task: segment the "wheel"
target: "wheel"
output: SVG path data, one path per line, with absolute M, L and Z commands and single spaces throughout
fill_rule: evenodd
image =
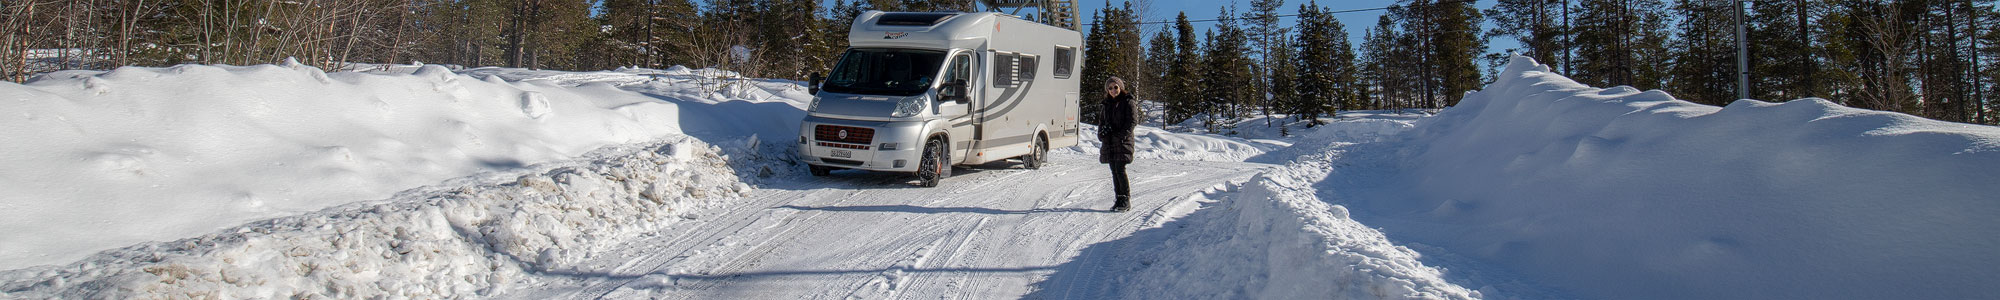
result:
M 809 171 L 812 176 L 829 176 L 833 168 L 829 167 L 820 166 L 814 165 L 809 165 Z
M 1048 158 L 1048 145 L 1046 140 L 1042 136 L 1037 135 L 1034 141 L 1030 154 L 1026 156 L 1022 157 L 1024 167 L 1028 169 L 1038 169 L 1047 164 Z
M 925 187 L 934 187 L 938 185 L 942 178 L 949 177 L 951 168 L 948 164 L 948 157 L 946 153 L 944 141 L 940 139 L 933 139 L 926 142 L 922 158 L 917 173 L 919 180 L 919 185 Z

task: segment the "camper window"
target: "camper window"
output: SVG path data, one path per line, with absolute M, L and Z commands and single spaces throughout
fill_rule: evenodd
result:
M 1054 77 L 1060 79 L 1065 79 L 1072 76 L 1074 61 L 1074 47 L 1057 46 L 1055 49 L 1054 73 Z
M 1012 87 L 1016 85 L 1016 61 L 1017 55 L 1010 53 L 995 52 L 993 55 L 993 74 L 992 79 L 994 87 L 1001 88 Z
M 892 96 L 912 96 L 922 94 L 929 90 L 934 80 L 931 76 L 935 75 L 943 63 L 945 53 L 940 51 L 907 49 L 850 49 L 836 65 L 822 87 L 824 91 L 839 93 L 881 95 Z
M 1017 84 L 1023 84 L 1034 79 L 1037 71 L 1038 61 L 1036 56 L 1028 55 L 1022 55 L 1018 58 L 1017 67 Z

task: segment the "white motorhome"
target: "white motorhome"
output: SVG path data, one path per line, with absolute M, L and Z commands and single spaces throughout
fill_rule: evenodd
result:
M 827 176 L 832 170 L 845 169 L 916 173 L 922 186 L 934 186 L 951 173 L 952 165 L 973 165 L 1018 158 L 1029 170 L 1044 166 L 1050 148 L 1074 146 L 1079 141 L 1078 108 L 1082 35 L 1077 31 L 1036 23 L 1001 13 L 920 13 L 868 11 L 858 16 L 851 27 L 849 48 L 822 82 L 814 78 L 815 96 L 800 129 L 798 154 L 816 176 Z

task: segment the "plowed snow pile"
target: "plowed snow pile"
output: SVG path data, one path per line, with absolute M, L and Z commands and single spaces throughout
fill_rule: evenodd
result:
M 749 191 L 715 148 L 690 138 L 678 137 L 655 143 L 614 146 L 586 155 L 584 159 L 531 166 L 517 177 L 488 176 L 479 183 L 418 189 L 382 203 L 357 203 L 301 215 L 253 222 L 222 232 L 168 242 L 157 242 L 103 252 L 61 268 L 37 268 L 0 272 L 0 297 L 79 299 L 182 298 L 248 299 L 309 298 L 348 299 L 397 298 L 426 299 L 473 297 L 505 290 L 531 272 L 544 275 L 576 274 L 567 266 L 648 229 L 679 220 L 698 208 L 739 198 Z
M 98 251 L 140 243 L 196 236 L 255 220 L 297 214 L 357 201 L 380 200 L 404 190 L 476 173 L 514 169 L 531 164 L 575 157 L 603 146 L 653 140 L 682 133 L 675 104 L 606 86 L 567 87 L 459 75 L 437 65 L 399 74 L 328 73 L 292 62 L 283 65 L 233 66 L 184 65 L 168 68 L 125 67 L 110 71 L 62 71 L 22 84 L 0 83 L 0 102 L 6 106 L 0 125 L 0 201 L 0 269 L 68 263 Z
M 1465 263 L 1445 263 L 1473 281 L 1468 287 L 1537 281 L 1576 297 L 1614 299 L 1963 299 L 2000 297 L 2000 221 L 2000 128 L 1934 121 L 1901 114 L 1848 108 L 1818 98 L 1776 103 L 1747 100 L 1719 108 L 1681 101 L 1659 91 L 1584 86 L 1517 56 L 1496 82 L 1436 116 L 1422 121 L 1392 149 L 1398 175 L 1364 172 L 1321 183 L 1330 201 L 1350 207 L 1365 224 L 1383 227 L 1393 240 L 1435 247 Z M 1474 277 L 1483 266 L 1505 270 Z M 1504 288 L 1487 296 L 1510 295 Z
M 1207 192 L 1175 199 L 1177 207 L 1168 211 L 1167 221 L 1120 240 L 1090 247 L 1082 256 L 1102 255 L 1110 258 L 1102 269 L 1078 274 L 1059 272 L 1049 282 L 1081 281 L 1081 287 L 1056 286 L 1047 291 L 1051 298 L 1104 293 L 1120 298 L 1155 299 L 1239 298 L 1248 299 L 1474 299 L 1482 295 L 1445 279 L 1446 271 L 1424 264 L 1418 252 L 1396 244 L 1374 228 L 1350 218 L 1346 209 L 1320 200 L 1311 183 L 1329 176 L 1344 147 L 1376 142 L 1409 128 L 1409 122 L 1369 118 L 1334 122 L 1301 134 L 1296 143 L 1318 151 L 1302 155 L 1288 149 L 1269 153 L 1278 157 L 1259 157 L 1252 160 L 1286 160 L 1290 163 L 1244 182 L 1212 188 Z
M 1138 126 L 1134 132 L 1136 151 L 1133 156 L 1137 159 L 1156 159 L 1210 161 L 1241 161 L 1264 153 L 1267 149 L 1275 146 L 1259 144 L 1237 138 L 1209 135 L 1170 132 L 1156 127 Z M 1052 150 L 1096 156 L 1103 143 L 1095 138 L 1099 127 L 1088 124 L 1081 124 L 1080 133 L 1083 137 L 1076 146 Z

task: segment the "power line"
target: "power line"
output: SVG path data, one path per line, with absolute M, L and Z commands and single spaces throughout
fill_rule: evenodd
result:
M 1383 10 L 1387 10 L 1402 7 L 1413 7 L 1415 6 L 1390 5 L 1392 6 L 1366 8 L 1330 11 L 1329 14 L 1340 14 Z M 1451 0 L 1447 1 L 1441 1 L 1436 3 L 1428 4 L 1425 6 L 1436 5 L 1453 4 L 1469 2 L 1474 2 L 1477 0 Z M 1178 21 L 1148 21 L 1135 23 L 1135 25 L 1146 25 L 1175 23 Z M 1205 19 L 1189 20 L 1190 23 L 1220 21 L 1226 18 L 1214 18 L 1216 19 Z M 1296 17 L 1302 15 L 1301 13 L 1275 15 L 1275 17 L 1280 18 Z M 1098 23 L 1083 23 L 1087 26 L 1096 26 Z M 1228 19 L 1245 19 L 1243 18 L 1227 18 Z

